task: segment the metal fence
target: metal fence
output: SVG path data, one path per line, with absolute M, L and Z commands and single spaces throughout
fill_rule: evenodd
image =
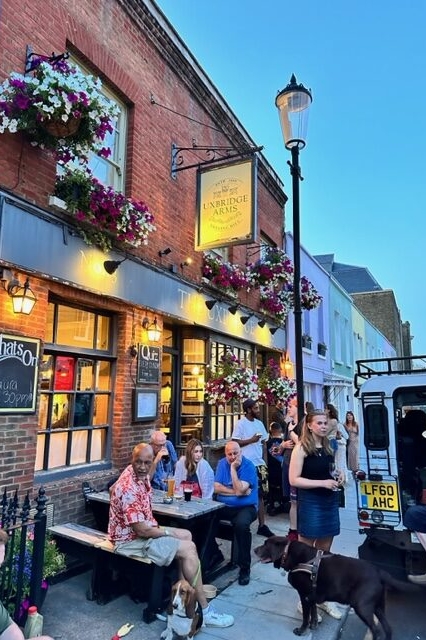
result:
M 42 586 L 44 553 L 46 534 L 46 498 L 44 489 L 40 488 L 35 499 L 36 505 L 34 519 L 30 518 L 31 505 L 28 491 L 21 505 L 16 491 L 9 496 L 5 488 L 1 501 L 1 528 L 7 531 L 9 535 L 5 560 L 0 570 L 0 598 L 4 605 L 9 611 L 12 618 L 17 622 L 22 621 L 22 603 L 28 597 L 27 604 L 36 605 L 40 610 L 44 597 Z

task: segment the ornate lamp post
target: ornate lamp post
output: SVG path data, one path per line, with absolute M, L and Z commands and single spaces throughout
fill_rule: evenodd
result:
M 302 333 L 302 317 L 300 283 L 300 209 L 299 182 L 303 179 L 300 172 L 299 157 L 299 151 L 305 147 L 305 143 L 309 108 L 312 101 L 311 92 L 301 84 L 297 84 L 296 78 L 293 74 L 288 85 L 278 93 L 275 102 L 278 109 L 285 147 L 291 151 L 291 162 L 288 161 L 292 178 L 293 208 L 293 242 L 294 264 L 294 314 L 295 336 L 295 362 L 298 408 L 298 418 L 300 422 L 304 415 L 303 368 Z

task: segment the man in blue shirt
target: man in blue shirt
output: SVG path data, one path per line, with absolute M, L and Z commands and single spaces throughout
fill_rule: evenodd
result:
M 152 488 L 167 491 L 167 477 L 173 477 L 177 460 L 177 454 L 172 443 L 168 441 L 165 434 L 160 430 L 153 430 L 151 434 L 149 443 L 152 447 L 154 455 L 154 459 L 149 473 Z
M 225 447 L 225 457 L 220 460 L 216 468 L 214 490 L 216 495 L 216 499 L 226 505 L 221 512 L 221 518 L 230 520 L 233 524 L 237 547 L 237 563 L 240 568 L 238 581 L 240 585 L 248 585 L 250 580 L 251 550 L 252 537 L 250 527 L 251 523 L 257 519 L 258 493 L 258 483 L 256 467 L 253 463 L 242 455 L 240 446 L 236 441 L 229 441 Z

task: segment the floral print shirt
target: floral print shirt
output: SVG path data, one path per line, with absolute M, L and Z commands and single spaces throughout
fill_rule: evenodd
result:
M 159 525 L 153 516 L 151 504 L 152 494 L 152 490 L 148 476 L 146 481 L 138 480 L 131 464 L 122 473 L 117 481 L 114 485 L 110 501 L 109 522 L 108 530 L 109 538 L 114 544 L 128 542 L 138 537 L 131 525 L 137 522 L 146 522 L 155 528 Z

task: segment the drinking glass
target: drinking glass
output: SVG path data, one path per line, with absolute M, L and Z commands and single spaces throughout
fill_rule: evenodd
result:
M 336 464 L 333 462 L 329 464 L 329 472 L 331 477 L 337 481 L 338 480 L 340 475 L 340 471 L 336 468 Z M 334 491 L 339 491 L 339 489 L 338 487 L 331 489 Z

